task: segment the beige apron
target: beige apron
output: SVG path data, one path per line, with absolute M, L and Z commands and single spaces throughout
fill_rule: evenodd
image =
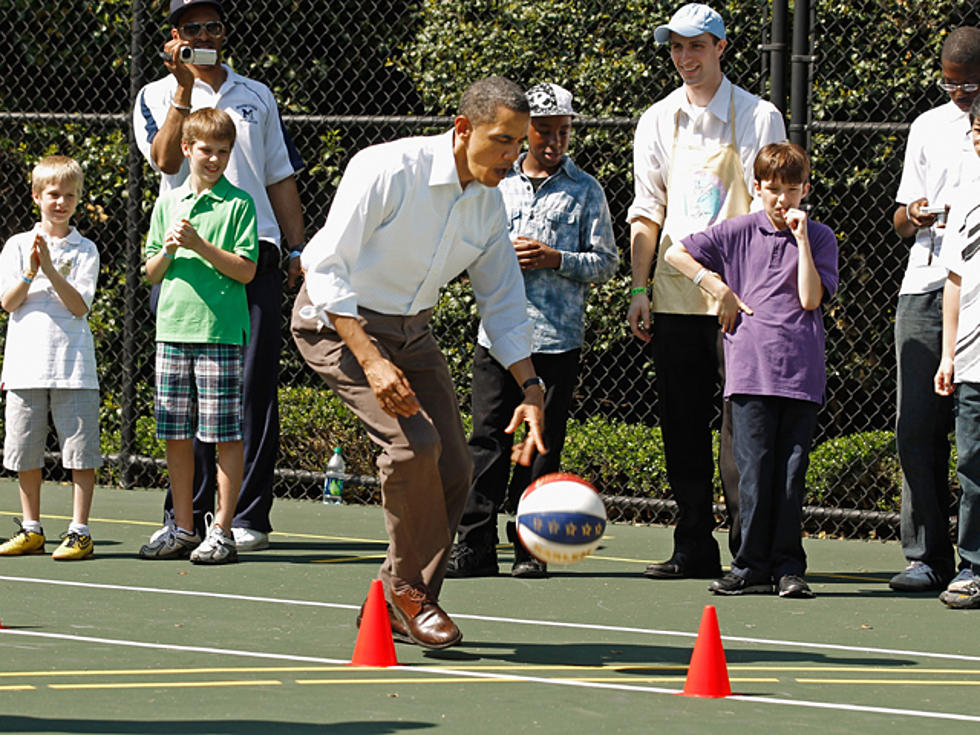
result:
M 692 233 L 701 231 L 720 221 L 749 212 L 752 198 L 745 184 L 743 169 L 736 141 L 733 92 L 730 102 L 731 142 L 708 154 L 701 148 L 689 145 L 678 145 L 679 111 L 675 114 L 674 137 L 668 174 L 666 216 L 662 227 L 652 290 L 651 311 L 662 313 L 712 315 L 717 313 L 717 304 L 715 300 L 665 261 L 664 254 L 671 245 Z

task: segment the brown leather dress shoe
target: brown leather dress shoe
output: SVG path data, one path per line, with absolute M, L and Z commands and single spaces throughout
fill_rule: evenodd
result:
M 442 610 L 424 585 L 414 585 L 399 591 L 389 588 L 390 609 L 394 614 L 392 620 L 393 628 L 396 620 L 405 630 L 412 641 L 423 647 L 433 649 L 442 649 L 459 643 L 462 638 L 461 632 L 448 615 Z
M 415 643 L 409 635 L 407 630 L 404 626 L 394 615 L 390 604 L 386 603 L 391 629 L 393 640 L 402 643 L 411 644 Z M 356 619 L 356 625 L 359 630 L 360 627 L 366 602 L 362 604 Z

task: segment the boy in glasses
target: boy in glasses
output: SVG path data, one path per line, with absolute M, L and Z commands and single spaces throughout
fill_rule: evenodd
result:
M 912 238 L 908 264 L 900 289 L 895 324 L 897 371 L 897 404 L 896 443 L 903 474 L 901 509 L 901 542 L 908 566 L 889 581 L 895 591 L 937 591 L 944 588 L 956 572 L 949 527 L 951 497 L 948 483 L 949 435 L 953 422 L 953 405 L 951 397 L 936 394 L 932 389 L 933 377 L 939 365 L 941 352 L 943 287 L 947 271 L 940 263 L 945 217 L 938 214 L 949 204 L 952 192 L 970 180 L 979 160 L 972 150 L 968 112 L 980 86 L 980 28 L 965 26 L 951 31 L 941 51 L 942 76 L 938 84 L 951 96 L 948 102 L 919 116 L 911 125 L 893 219 L 894 230 L 903 238 Z M 972 580 L 972 573 L 966 564 L 956 582 Z
M 228 19 L 219 0 L 171 0 L 168 19 L 172 27 L 163 49 L 167 75 L 140 90 L 134 108 L 134 126 L 139 148 L 154 170 L 161 172 L 161 195 L 184 183 L 189 171 L 181 148 L 181 126 L 192 110 L 210 107 L 221 109 L 231 117 L 237 133 L 225 174 L 230 183 L 246 191 L 255 202 L 259 244 L 257 275 L 246 287 L 251 323 L 251 338 L 245 349 L 244 399 L 245 477 L 233 523 L 233 532 L 240 551 L 267 548 L 275 462 L 279 451 L 278 374 L 281 342 L 282 252 L 289 254 L 288 283 L 291 288 L 300 274 L 299 255 L 304 243 L 304 222 L 294 175 L 304 166 L 284 129 L 273 94 L 266 85 L 236 73 L 220 59 L 229 33 Z M 204 531 L 204 516 L 212 510 L 217 477 L 213 446 L 196 443 L 194 516 L 197 531 Z M 184 64 L 179 57 L 181 47 L 216 50 L 218 63 L 211 65 Z M 172 500 L 169 496 L 165 506 L 165 525 L 172 526 Z
M 724 335 L 725 375 L 724 396 L 731 406 L 735 456 L 739 477 L 739 505 L 742 518 L 740 544 L 728 574 L 709 585 L 714 594 L 773 593 L 775 581 L 780 597 L 810 598 L 814 596 L 805 580 L 806 558 L 801 541 L 803 492 L 810 446 L 826 384 L 822 304 L 835 293 L 839 281 L 837 241 L 830 227 L 810 220 L 799 207 L 809 188 L 810 163 L 805 150 L 792 142 L 765 145 L 754 162 L 754 188 L 764 210 L 731 218 L 670 246 L 665 261 L 718 301 L 718 322 Z

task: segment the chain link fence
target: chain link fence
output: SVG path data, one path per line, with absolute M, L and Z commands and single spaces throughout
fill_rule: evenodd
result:
M 626 328 L 630 236 L 624 216 L 632 197 L 631 146 L 636 117 L 679 84 L 665 49 L 653 43 L 653 29 L 680 4 L 658 0 L 575 1 L 439 0 L 253 0 L 226 4 L 230 32 L 224 57 L 237 71 L 272 87 L 288 130 L 307 164 L 298 181 L 309 236 L 323 223 L 336 183 L 353 153 L 375 142 L 445 130 L 461 90 L 476 77 L 499 72 L 529 85 L 552 80 L 574 91 L 580 112 L 570 154 L 605 186 L 623 261 L 618 275 L 591 293 L 586 341 L 563 466 L 592 480 L 607 498 L 613 520 L 671 522 L 674 512 L 663 466 L 651 356 Z M 789 111 L 788 129 L 814 156 L 812 216 L 835 227 L 841 244 L 841 294 L 827 310 L 829 384 L 808 475 L 807 530 L 817 534 L 890 538 L 896 536 L 900 473 L 895 456 L 893 314 L 908 247 L 890 229 L 908 122 L 945 99 L 937 86 L 941 41 L 953 26 L 980 23 L 972 4 L 902 0 L 794 3 L 797 18 L 787 13 L 787 3 L 733 0 L 723 9 L 731 42 L 724 61 L 728 77 Z M 86 173 L 86 191 L 75 222 L 101 248 L 102 272 L 90 322 L 96 339 L 102 394 L 102 444 L 110 461 L 99 480 L 129 486 L 166 486 L 163 446 L 153 438 L 153 324 L 139 252 L 159 183 L 132 145 L 129 121 L 136 90 L 166 73 L 158 54 L 169 34 L 166 3 L 142 0 L 65 1 L 43 9 L 28 0 L 0 0 L 0 56 L 7 64 L 0 82 L 0 208 L 3 237 L 30 228 L 35 218 L 27 176 L 35 160 L 53 151 L 76 157 Z M 378 502 L 373 445 L 298 356 L 287 330 L 291 298 L 284 299 L 280 387 L 282 438 L 275 491 L 279 497 L 317 498 L 331 446 L 344 446 L 353 502 Z M 475 343 L 477 310 L 464 278 L 446 288 L 433 325 L 449 359 L 465 414 L 469 405 L 469 367 Z

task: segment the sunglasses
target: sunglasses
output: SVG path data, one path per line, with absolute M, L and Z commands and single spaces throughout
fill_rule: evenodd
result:
M 980 88 L 980 84 L 974 83 L 964 83 L 960 84 L 943 81 L 940 81 L 936 83 L 941 89 L 947 93 L 951 94 L 957 91 L 969 94 L 975 92 Z
M 220 21 L 209 21 L 204 23 L 198 22 L 189 22 L 179 27 L 180 34 L 186 38 L 196 38 L 200 36 L 203 29 L 210 37 L 219 37 L 224 35 L 224 24 Z

